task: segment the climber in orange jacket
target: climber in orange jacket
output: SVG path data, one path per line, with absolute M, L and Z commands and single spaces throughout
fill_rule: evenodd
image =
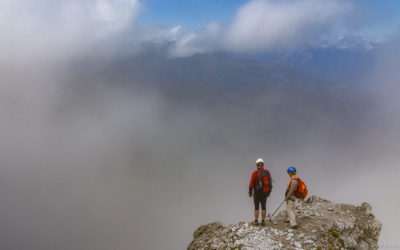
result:
M 258 225 L 259 210 L 259 206 L 261 203 L 262 213 L 262 218 L 261 225 L 265 225 L 266 211 L 266 202 L 269 195 L 272 189 L 272 182 L 271 175 L 269 171 L 264 169 L 264 162 L 261 158 L 256 161 L 257 170 L 253 172 L 251 178 L 249 186 L 249 197 L 253 196 L 255 209 L 254 212 L 254 216 L 255 220 L 251 223 L 254 225 Z

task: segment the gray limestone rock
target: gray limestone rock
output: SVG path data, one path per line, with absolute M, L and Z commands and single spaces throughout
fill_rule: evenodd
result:
M 296 201 L 295 205 L 297 213 L 297 220 L 300 228 L 296 230 L 289 229 L 289 225 L 285 223 L 286 217 L 285 211 L 281 211 L 274 219 L 275 224 L 269 221 L 265 227 L 259 226 L 253 226 L 249 223 L 243 222 L 225 225 L 219 222 L 215 222 L 201 226 L 193 233 L 193 240 L 188 247 L 189 250 L 200 249 L 272 249 L 365 249 L 378 249 L 378 240 L 382 225 L 374 216 L 371 212 L 372 208 L 369 204 L 364 202 L 360 206 L 356 206 L 348 204 L 337 204 L 316 196 L 312 196 L 304 202 Z

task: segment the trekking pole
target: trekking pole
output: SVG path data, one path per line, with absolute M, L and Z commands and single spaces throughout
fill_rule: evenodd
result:
M 279 206 L 271 216 L 272 218 L 274 216 L 277 211 L 278 211 L 285 201 L 284 199 L 281 204 Z

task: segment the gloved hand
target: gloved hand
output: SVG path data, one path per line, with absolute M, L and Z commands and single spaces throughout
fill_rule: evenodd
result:
M 249 197 L 252 197 L 252 193 L 249 193 Z

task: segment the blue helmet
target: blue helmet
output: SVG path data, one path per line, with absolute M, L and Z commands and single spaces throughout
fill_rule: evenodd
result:
M 296 172 L 296 168 L 293 166 L 291 166 L 287 169 L 287 173 L 294 172 Z

